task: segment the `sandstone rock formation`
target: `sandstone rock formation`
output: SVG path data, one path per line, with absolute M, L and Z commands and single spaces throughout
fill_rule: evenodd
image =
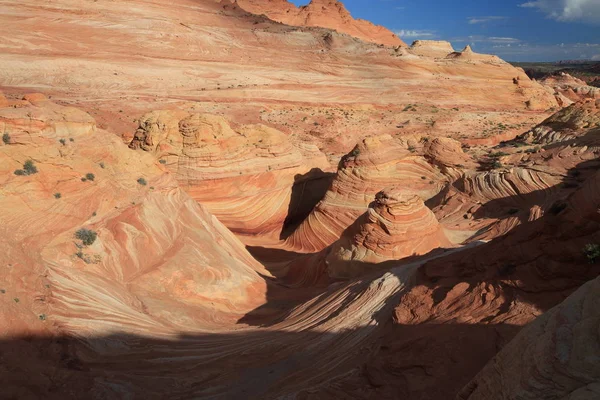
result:
M 410 256 L 426 254 L 431 250 L 451 246 L 450 241 L 446 237 L 443 229 L 436 219 L 435 215 L 427 208 L 420 197 L 416 195 L 406 195 L 400 189 L 380 191 L 375 197 L 374 205 L 369 208 L 366 214 L 357 220 L 332 247 L 327 258 L 327 273 L 334 278 L 348 278 L 363 275 L 378 264 L 391 260 L 399 260 Z
M 284 134 L 274 129 L 261 125 L 250 125 L 233 128 L 224 118 L 206 114 L 190 113 L 183 111 L 159 111 L 150 113 L 141 118 L 139 127 L 130 145 L 134 149 L 143 149 L 150 152 L 173 173 L 180 186 L 193 198 L 203 205 L 230 229 L 237 234 L 248 236 L 278 237 L 288 214 L 295 176 L 309 172 L 299 149 L 295 148 Z M 317 156 L 310 159 L 312 166 L 325 168 L 328 164 L 323 155 L 313 151 Z M 305 152 L 312 151 L 308 147 Z
M 417 42 L 408 50 L 388 31 L 351 18 L 339 1 L 317 0 L 300 9 L 283 0 L 174 0 L 167 3 L 148 0 L 22 2 L 3 2 L 0 26 L 0 166 L 0 397 L 23 399 L 114 398 L 172 398 L 427 399 L 511 397 L 585 398 L 597 395 L 597 360 L 593 359 L 597 319 L 593 311 L 597 281 L 557 308 L 551 310 L 599 274 L 600 248 L 600 102 L 585 98 L 551 116 L 552 110 L 591 92 L 545 88 L 502 60 L 474 53 L 470 47 L 456 53 L 447 42 Z M 33 88 L 44 94 L 24 94 Z
M 337 174 L 325 196 L 305 221 L 286 239 L 286 247 L 293 250 L 307 253 L 319 251 L 336 241 L 341 235 L 343 231 L 365 212 L 377 193 L 386 188 L 403 188 L 407 195 L 418 195 L 424 199 L 429 199 L 438 193 L 448 179 L 438 168 L 416 153 L 417 149 L 407 142 L 395 139 L 388 135 L 366 138 L 341 160 Z
M 470 45 L 467 45 L 462 51 L 454 52 L 448 54 L 447 58 L 457 59 L 470 61 L 475 60 L 492 62 L 499 63 L 503 61 L 500 58 L 494 55 L 480 54 L 473 51 Z
M 411 52 L 418 55 L 422 56 L 431 57 L 444 58 L 451 54 L 455 52 L 450 42 L 445 41 L 423 40 L 415 40 L 410 47 Z
M 538 318 L 520 332 L 459 394 L 458 398 L 472 400 L 499 397 L 509 398 L 584 399 L 600 398 L 600 365 L 596 360 L 600 355 L 597 336 L 600 323 L 600 277 L 584 285 L 562 303 Z
M 269 275 L 262 266 L 252 258 L 241 243 L 213 216 L 178 187 L 173 179 L 161 169 L 151 156 L 131 151 L 113 134 L 97 128 L 93 119 L 86 113 L 50 102 L 41 96 L 27 96 L 13 106 L 0 109 L 0 132 L 10 138 L 0 147 L 2 195 L 0 245 L 3 250 L 4 286 L 16 303 L 10 307 L 2 306 L 1 312 L 6 322 L 2 335 L 36 331 L 47 318 L 64 332 L 79 335 L 115 329 L 143 333 L 156 333 L 199 326 L 207 327 L 235 319 L 240 314 L 264 301 L 265 282 L 258 274 Z M 95 233 L 89 242 L 76 239 L 76 232 L 81 229 Z M 33 163 L 29 168 L 21 169 L 28 161 Z
M 252 13 L 259 15 L 263 14 L 275 21 L 294 26 L 305 26 L 329 28 L 358 38 L 368 42 L 391 46 L 401 46 L 406 47 L 405 43 L 392 32 L 384 27 L 375 25 L 368 21 L 353 18 L 342 3 L 336 0 L 313 0 L 306 6 L 298 7 L 286 0 L 270 0 L 266 1 L 256 0 L 235 0 L 242 8 Z
M 577 102 L 587 98 L 596 99 L 600 99 L 600 88 L 590 86 L 584 81 L 576 78 L 564 72 L 562 72 L 557 75 L 550 75 L 540 81 L 540 83 L 556 96 L 560 98 L 564 98 L 568 99 L 567 101 L 563 100 L 562 101 L 565 106 L 569 105 L 568 102 Z
M 0 84 L 22 93 L 33 90 L 51 95 L 52 99 L 80 107 L 94 117 L 100 126 L 130 139 L 140 116 L 161 109 L 188 109 L 191 102 L 198 112 L 220 115 L 240 124 L 264 124 L 320 148 L 334 163 L 367 134 L 426 134 L 464 140 L 477 137 L 497 144 L 496 135 L 481 137 L 489 122 L 515 124 L 500 140 L 507 140 L 548 117 L 548 109 L 558 106 L 554 96 L 508 63 L 444 58 L 453 50 L 446 48 L 438 58 L 416 56 L 406 49 L 383 47 L 325 29 L 289 26 L 237 10 L 213 0 L 181 0 L 160 4 L 149 0 L 101 1 L 86 3 L 85 18 L 71 10 L 81 8 L 80 0 L 63 0 L 42 5 L 36 0 L 4 3 L 5 12 L 0 17 Z M 531 113 L 523 113 L 528 101 L 536 107 Z M 512 82 L 518 76 L 521 84 L 517 87 Z

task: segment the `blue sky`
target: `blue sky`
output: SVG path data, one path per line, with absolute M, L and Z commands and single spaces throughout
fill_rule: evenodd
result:
M 496 54 L 508 61 L 550 61 L 570 59 L 591 59 L 600 60 L 600 0 L 341 0 L 355 18 L 362 18 L 387 27 L 397 33 L 408 43 L 418 39 L 449 40 L 457 50 L 470 43 L 475 51 Z M 307 4 L 309 0 L 292 0 L 297 5 Z

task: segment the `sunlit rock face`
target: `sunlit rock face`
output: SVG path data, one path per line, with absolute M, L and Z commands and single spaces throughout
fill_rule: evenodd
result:
M 319 251 L 336 241 L 347 227 L 366 211 L 378 192 L 386 188 L 402 188 L 406 194 L 418 195 L 423 199 L 429 199 L 438 193 L 449 179 L 439 168 L 417 152 L 407 141 L 395 139 L 388 135 L 364 139 L 348 154 L 341 160 L 336 177 L 322 200 L 308 217 L 285 242 L 288 247 L 301 252 L 312 252 Z
M 258 15 L 264 14 L 275 21 L 289 25 L 318 27 L 327 28 L 356 37 L 365 41 L 385 45 L 406 47 L 406 44 L 391 31 L 382 26 L 375 25 L 368 21 L 360 19 L 354 19 L 341 2 L 334 0 L 312 0 L 307 6 L 297 7 L 286 0 L 237 0 L 237 4 L 245 10 Z
M 207 114 L 189 113 L 181 111 L 156 111 L 141 118 L 139 127 L 130 145 L 133 149 L 142 149 L 151 153 L 172 173 L 179 184 L 189 195 L 203 205 L 232 231 L 243 236 L 278 237 L 288 214 L 293 186 L 297 175 L 309 172 L 308 160 L 312 166 L 326 168 L 327 162 L 323 154 L 316 149 L 306 145 L 301 147 L 294 146 L 282 132 L 262 125 L 247 125 L 233 128 L 225 118 Z
M 397 260 L 414 255 L 421 255 L 438 248 L 452 246 L 445 236 L 444 230 L 437 220 L 435 216 L 425 205 L 419 196 L 411 194 L 405 194 L 398 190 L 385 190 L 377 194 L 374 202 L 365 215 L 359 218 L 332 247 L 327 260 L 329 275 L 335 278 L 347 278 L 361 275 L 385 261 Z

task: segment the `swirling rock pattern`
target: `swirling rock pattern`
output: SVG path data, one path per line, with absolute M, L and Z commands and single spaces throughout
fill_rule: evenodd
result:
M 347 155 L 342 159 L 336 176 L 325 196 L 305 221 L 286 240 L 287 248 L 306 253 L 320 251 L 337 240 L 345 229 L 366 211 L 377 193 L 385 188 L 403 188 L 407 194 L 415 194 L 424 199 L 429 199 L 438 193 L 449 179 L 436 167 L 429 163 L 404 141 L 395 139 L 388 135 L 364 139 Z
M 587 98 L 596 99 L 600 98 L 600 88 L 589 86 L 586 82 L 572 76 L 567 73 L 562 72 L 557 75 L 550 75 L 539 82 L 556 96 L 565 97 L 571 102 L 576 102 Z
M 2 308 L 1 313 L 13 322 L 5 326 L 3 335 L 36 329 L 37 314 L 49 318 L 65 333 L 79 335 L 119 330 L 150 334 L 201 326 L 205 329 L 234 321 L 243 313 L 265 302 L 266 284 L 259 274 L 270 275 L 249 254 L 241 242 L 204 208 L 186 194 L 149 154 L 131 151 L 113 134 L 97 128 L 90 115 L 44 100 L 26 99 L 17 107 L 1 108 L 2 132 L 10 135 L 11 141 L 1 147 L 0 247 L 3 251 L 4 283 L 23 308 Z M 98 233 L 92 244 L 86 245 L 75 239 L 75 232 L 82 227 Z M 38 172 L 30 175 L 13 174 L 28 159 L 34 162 Z M 138 183 L 139 178 L 145 178 L 146 185 Z
M 313 146 L 303 145 L 300 149 L 293 146 L 284 134 L 274 129 L 260 125 L 241 126 L 234 129 L 224 118 L 211 115 L 178 111 L 161 111 L 148 114 L 140 119 L 140 125 L 130 145 L 133 149 L 140 148 L 153 153 L 172 172 L 182 188 L 193 198 L 202 204 L 231 230 L 238 234 L 248 236 L 277 237 L 280 233 L 287 215 L 296 176 L 309 172 L 302 153 L 309 155 L 312 165 L 326 167 L 327 162 L 322 154 Z
M 432 212 L 425 205 L 420 197 L 416 195 L 407 195 L 397 190 L 384 190 L 376 195 L 374 205 L 368 209 L 367 213 L 356 221 L 332 247 L 327 258 L 328 273 L 331 277 L 345 279 L 363 274 L 376 265 L 388 260 L 397 260 L 414 255 L 421 255 L 439 247 L 450 247 L 451 243 L 446 237 L 443 229 Z
M 600 326 L 600 277 L 584 285 L 562 303 L 538 318 L 520 332 L 459 394 L 457 398 L 467 400 L 498 398 L 577 399 L 589 399 L 600 398 L 600 364 L 596 361 L 600 356 L 600 350 L 598 346 L 598 330 Z
M 313 0 L 307 5 L 298 8 L 287 0 L 270 0 L 266 1 L 248 0 L 237 0 L 237 4 L 247 11 L 259 15 L 264 14 L 275 21 L 294 26 L 306 26 L 327 28 L 356 37 L 365 41 L 385 45 L 406 47 L 406 44 L 391 31 L 381 26 L 375 25 L 368 21 L 359 19 L 354 19 L 346 9 L 342 3 L 336 0 Z

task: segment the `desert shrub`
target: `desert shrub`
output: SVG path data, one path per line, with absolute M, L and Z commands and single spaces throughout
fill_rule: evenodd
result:
M 165 163 L 166 165 L 167 161 L 163 159 L 159 160 L 159 163 L 164 165 Z
M 17 175 L 22 176 L 35 174 L 39 171 L 35 165 L 32 160 L 27 160 L 23 165 L 23 169 L 13 171 L 15 175 Z
M 32 160 L 27 160 L 23 165 L 23 169 L 27 175 L 29 175 L 37 173 L 38 171 L 37 167 L 34 164 Z
M 2 139 L 4 143 L 5 144 L 9 144 L 11 140 L 11 138 L 9 134 L 8 133 L 4 133 L 2 137 Z
M 494 160 L 490 165 L 492 169 L 496 169 L 504 167 L 503 166 L 503 165 L 500 161 L 496 160 Z
M 94 181 L 95 177 L 96 176 L 92 173 L 87 173 L 85 176 L 86 179 L 90 181 Z
M 54 194 L 54 196 L 56 199 L 60 199 L 62 196 L 60 192 L 58 192 Z
M 99 165 L 103 170 L 105 167 L 105 163 L 104 162 L 100 162 Z
M 80 240 L 82 241 L 85 246 L 88 246 L 94 243 L 97 237 L 97 233 L 95 231 L 83 228 L 81 228 L 75 233 L 75 237 Z
M 142 177 L 140 177 L 137 181 L 137 183 L 143 186 L 146 186 L 147 185 L 147 181 Z
M 66 139 L 62 138 L 60 140 L 59 138 L 59 142 L 64 146 L 66 145 Z
M 593 264 L 597 262 L 600 257 L 600 245 L 598 244 L 588 244 L 583 247 L 583 252 L 587 259 L 590 264 Z

